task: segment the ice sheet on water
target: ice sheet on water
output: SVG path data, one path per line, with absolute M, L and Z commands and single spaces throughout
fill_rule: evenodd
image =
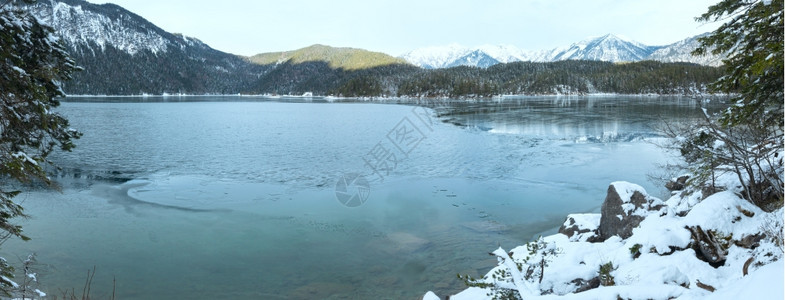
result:
M 271 195 L 271 187 L 257 183 L 246 183 L 233 180 L 224 180 L 207 176 L 197 175 L 183 175 L 169 176 L 165 174 L 155 174 L 146 179 L 138 179 L 132 180 L 122 185 L 126 187 L 128 196 L 138 201 L 167 207 L 194 210 L 210 210 L 225 209 L 240 204 L 265 200 L 265 196 Z

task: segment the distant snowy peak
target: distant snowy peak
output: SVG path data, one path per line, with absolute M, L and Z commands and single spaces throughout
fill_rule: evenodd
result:
M 547 50 L 531 51 L 522 50 L 514 46 L 502 46 L 488 45 L 472 48 L 453 44 L 449 46 L 423 48 L 412 51 L 400 57 L 415 65 L 428 69 L 464 66 L 488 67 L 498 63 L 507 63 L 520 61 L 547 62 L 566 60 L 592 60 L 614 62 L 631 62 L 645 60 L 654 60 L 666 62 L 688 62 L 714 66 L 721 65 L 721 58 L 713 55 L 701 57 L 694 57 L 690 54 L 699 44 L 696 37 L 689 38 L 670 45 L 662 46 L 650 46 L 626 38 L 611 34 L 588 39 L 574 43 L 569 46 Z
M 500 63 L 501 61 L 496 59 L 488 54 L 481 50 L 474 50 L 466 54 L 451 62 L 447 67 L 466 66 L 474 66 L 484 68 L 486 68 Z
M 501 63 L 507 63 L 511 62 L 527 60 L 530 55 L 529 53 L 525 51 L 514 46 L 508 45 L 482 45 L 484 46 L 477 47 L 475 51 L 480 51 L 485 54 Z
M 722 65 L 722 57 L 720 56 L 710 54 L 702 56 L 694 56 L 690 53 L 700 46 L 699 38 L 708 35 L 706 34 L 688 38 L 672 44 L 662 47 L 651 54 L 648 59 L 665 62 L 690 62 L 712 66 L 718 66 Z
M 576 43 L 565 49 L 554 54 L 552 61 L 565 60 L 592 60 L 616 62 L 635 61 L 643 60 L 660 47 L 653 46 L 649 46 L 610 34 L 599 37 L 586 40 Z
M 426 69 L 445 68 L 459 66 L 469 66 L 488 67 L 500 63 L 506 63 L 524 60 L 528 57 L 526 52 L 514 46 L 504 45 L 485 45 L 472 48 L 455 44 L 444 46 L 435 46 L 422 48 L 411 51 L 400 57 L 412 64 Z
M 416 49 L 409 52 L 400 57 L 413 64 L 422 68 L 431 69 L 450 67 L 454 62 L 472 52 L 470 48 L 455 44 L 443 46 L 434 46 Z

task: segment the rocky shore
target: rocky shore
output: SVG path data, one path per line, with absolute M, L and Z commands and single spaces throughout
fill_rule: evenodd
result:
M 730 178 L 723 184 L 723 191 L 712 193 L 698 189 L 685 189 L 686 177 L 680 177 L 667 184 L 673 195 L 666 202 L 650 195 L 639 185 L 621 181 L 611 183 L 600 214 L 570 214 L 557 233 L 507 251 L 501 248 L 491 253 L 498 261 L 498 265 L 481 278 L 462 277 L 470 287 L 460 293 L 443 298 L 454 300 L 503 298 L 516 293 L 525 299 L 732 299 L 740 297 L 750 299 L 783 299 L 783 207 L 768 213 L 738 196 L 740 186 Z M 429 291 L 422 299 L 432 300 L 441 298 Z

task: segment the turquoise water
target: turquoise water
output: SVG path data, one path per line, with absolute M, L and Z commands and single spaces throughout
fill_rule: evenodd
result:
M 62 192 L 31 189 L 19 198 L 33 218 L 22 223 L 32 242 L 8 241 L 2 248 L 5 258 L 37 252 L 43 290 L 55 296 L 61 289 L 82 289 L 86 270 L 97 267 L 91 294 L 98 299 L 111 294 L 113 277 L 119 299 L 261 299 L 416 299 L 430 289 L 444 296 L 464 288 L 454 274 L 482 275 L 496 263 L 487 253 L 500 246 L 511 248 L 560 225 L 568 213 L 597 211 L 610 181 L 625 180 L 639 183 L 656 196 L 664 191 L 646 179 L 668 156 L 650 142 L 657 139 L 652 127 L 664 119 L 675 121 L 695 118 L 699 108 L 691 100 L 639 97 L 571 98 L 524 98 L 485 103 L 453 103 L 425 109 L 414 106 L 371 103 L 297 103 L 244 98 L 218 97 L 172 102 L 151 102 L 146 98 L 124 98 L 122 104 L 99 98 L 76 99 L 91 102 L 65 102 L 59 109 L 84 135 L 74 152 L 54 155 L 53 160 L 63 168 L 52 175 L 62 186 Z M 358 207 L 344 207 L 336 197 L 336 182 L 347 173 L 360 173 L 369 181 L 366 202 Z M 381 148 L 398 155 L 380 178 L 365 162 Z M 402 126 L 419 130 L 412 140 L 394 149 L 395 132 Z

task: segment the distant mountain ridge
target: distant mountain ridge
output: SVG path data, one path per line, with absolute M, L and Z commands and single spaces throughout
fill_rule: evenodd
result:
M 646 60 L 652 60 L 664 62 L 686 62 L 712 66 L 718 66 L 722 64 L 721 57 L 711 55 L 700 57 L 695 57 L 690 54 L 699 44 L 697 40 L 698 36 L 688 38 L 666 46 L 650 46 L 611 34 L 599 37 L 587 39 L 570 45 L 570 46 L 538 51 L 529 51 L 520 49 L 514 46 L 497 46 L 487 45 L 471 48 L 453 44 L 446 46 L 435 46 L 416 49 L 406 53 L 400 57 L 414 65 L 429 69 L 447 68 L 458 66 L 472 66 L 486 68 L 499 63 L 507 63 L 520 61 L 543 62 L 550 62 L 566 60 L 590 60 L 614 62 L 632 62 Z
M 649 52 L 666 57 L 688 53 L 679 49 L 651 48 L 608 36 L 601 40 L 590 40 L 552 51 L 526 52 L 511 46 L 485 46 L 469 49 L 455 45 L 427 50 L 433 63 L 424 69 L 387 54 L 351 48 L 339 48 L 317 45 L 291 51 L 259 54 L 251 57 L 238 56 L 213 49 L 197 39 L 167 32 L 137 15 L 113 4 L 92 4 L 83 0 L 43 0 L 37 3 L 20 5 L 46 24 L 52 26 L 78 65 L 84 67 L 84 71 L 75 73 L 73 80 L 64 83 L 63 88 L 68 95 L 221 94 L 333 95 L 348 97 L 486 97 L 502 94 L 574 94 L 599 93 L 668 94 L 705 91 L 707 84 L 718 77 L 718 69 L 690 64 L 649 62 L 618 64 L 600 61 L 577 60 L 548 62 L 556 58 L 637 59 Z M 695 43 L 693 39 L 678 45 L 684 49 Z M 480 66 L 485 68 L 464 67 L 464 65 Z
M 661 47 L 654 46 L 647 46 L 641 43 L 625 39 L 611 34 L 608 34 L 601 37 L 582 41 L 574 44 L 564 50 L 558 52 L 550 59 L 551 61 L 566 60 L 592 60 L 616 62 L 621 62 L 638 61 L 646 59 L 650 54 Z
M 251 62 L 262 65 L 274 65 L 289 62 L 297 64 L 300 63 L 320 61 L 326 62 L 330 68 L 352 70 L 363 69 L 394 64 L 409 64 L 404 59 L 398 58 L 382 53 L 353 48 L 345 48 L 333 47 L 317 44 L 308 47 L 291 51 L 263 53 L 248 57 Z

